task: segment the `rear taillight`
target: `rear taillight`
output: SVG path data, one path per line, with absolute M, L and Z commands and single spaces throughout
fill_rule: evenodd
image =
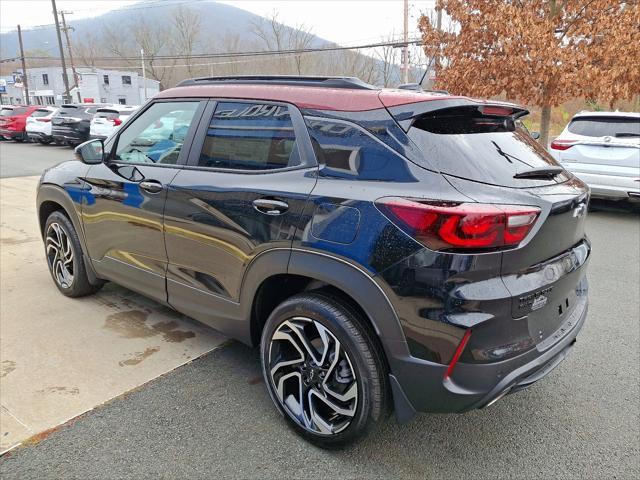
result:
M 40 122 L 44 122 L 46 123 L 51 122 L 51 119 L 49 118 L 37 118 L 36 121 Z
M 552 141 L 550 145 L 550 148 L 555 150 L 559 150 L 561 151 L 566 150 L 573 146 L 576 142 L 575 140 L 567 140 L 557 139 L 553 141 Z
M 472 331 L 469 328 L 465 333 L 458 346 L 455 351 L 453 356 L 449 363 L 448 367 L 445 373 L 444 378 L 446 381 L 451 375 L 455 367 L 469 340 Z
M 121 120 L 118 118 L 110 118 L 109 121 L 113 123 L 114 126 L 118 126 L 122 124 L 122 120 Z
M 504 205 L 426 201 L 417 201 L 394 197 L 384 197 L 375 202 L 377 206 L 389 219 L 406 233 L 433 250 L 445 251 L 468 250 L 492 250 L 516 247 L 530 232 L 540 213 L 540 208 L 528 206 Z

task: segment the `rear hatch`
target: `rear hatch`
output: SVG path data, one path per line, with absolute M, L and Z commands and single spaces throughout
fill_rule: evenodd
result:
M 497 105 L 489 107 L 467 104 L 439 109 L 430 107 L 430 111 L 412 119 L 407 134 L 423 153 L 428 165 L 437 167 L 452 185 L 466 196 L 480 203 L 507 206 L 529 206 L 539 209 L 539 214 L 531 229 L 517 246 L 494 254 L 499 256 L 501 276 L 511 295 L 511 311 L 513 319 L 527 317 L 531 336 L 539 348 L 555 343 L 557 332 L 563 331 L 565 321 L 584 309 L 584 301 L 577 298 L 581 290 L 589 248 L 585 235 L 585 221 L 589 190 L 580 180 L 564 170 L 527 131 L 517 126 L 516 121 L 525 110 Z
M 551 148 L 561 151 L 561 159 L 563 163 L 571 163 L 571 171 L 608 175 L 638 177 L 640 165 L 640 116 L 600 116 L 580 116 L 573 119 L 567 127 L 568 132 L 574 135 L 570 139 L 552 143 Z
M 120 118 L 120 113 L 118 110 L 109 108 L 99 108 L 91 121 L 91 128 L 90 133 L 91 135 L 108 136 L 115 131 L 117 126 L 121 125 L 122 121 Z
M 83 112 L 81 107 L 77 105 L 62 105 L 59 111 L 52 119 L 52 124 L 54 132 L 60 132 L 62 133 L 74 130 L 82 120 L 83 116 Z

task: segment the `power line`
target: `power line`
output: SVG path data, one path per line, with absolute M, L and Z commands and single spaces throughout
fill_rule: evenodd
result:
M 193 54 L 157 55 L 148 59 L 152 61 L 167 60 L 211 59 L 218 58 L 253 57 L 279 55 L 313 53 L 338 51 L 367 49 L 388 46 L 400 48 L 406 45 L 418 45 L 423 42 L 418 39 L 412 39 L 405 43 L 404 41 L 395 41 L 379 42 L 361 45 L 347 46 L 333 45 L 335 46 L 297 49 L 271 50 L 236 52 L 228 52 L 201 54 Z M 110 61 L 114 60 L 129 61 L 138 61 L 140 56 L 103 56 L 101 57 L 94 57 L 93 60 L 100 61 Z M 30 56 L 26 59 L 33 60 L 60 60 L 60 58 L 43 56 Z M 9 61 L 12 59 L 1 59 L 0 63 Z

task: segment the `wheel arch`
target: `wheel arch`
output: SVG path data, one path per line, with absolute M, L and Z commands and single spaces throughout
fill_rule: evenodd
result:
M 58 211 L 62 212 L 71 222 L 78 235 L 83 252 L 83 262 L 85 266 L 89 280 L 91 284 L 97 284 L 101 282 L 98 278 L 89 257 L 85 238 L 81 220 L 79 208 L 69 196 L 61 187 L 51 184 L 43 184 L 39 186 L 38 190 L 36 203 L 40 232 L 43 239 L 45 234 L 44 230 L 47 219 L 53 212 Z
M 279 252 L 268 252 L 254 260 L 244 280 L 240 304 L 245 306 L 245 317 L 251 320 L 246 342 L 257 346 L 266 319 L 276 306 L 287 298 L 303 291 L 322 290 L 342 299 L 360 314 L 380 342 L 386 354 L 390 356 L 389 342 L 406 345 L 406 341 L 396 313 L 384 291 L 369 274 L 348 262 L 333 256 L 318 252 L 298 250 L 289 251 L 284 249 Z M 287 267 L 283 268 L 283 258 L 289 258 Z

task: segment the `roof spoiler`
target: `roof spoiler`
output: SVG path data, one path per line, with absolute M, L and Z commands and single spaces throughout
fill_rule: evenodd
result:
M 512 103 L 495 101 L 480 101 L 474 100 L 464 97 L 456 97 L 452 98 L 433 99 L 401 105 L 386 108 L 392 116 L 406 133 L 417 118 L 423 115 L 431 113 L 440 110 L 459 107 L 477 107 L 481 114 L 493 116 L 508 116 L 517 119 L 528 114 L 530 112 L 521 106 Z M 384 97 L 381 95 L 381 100 L 384 104 Z

